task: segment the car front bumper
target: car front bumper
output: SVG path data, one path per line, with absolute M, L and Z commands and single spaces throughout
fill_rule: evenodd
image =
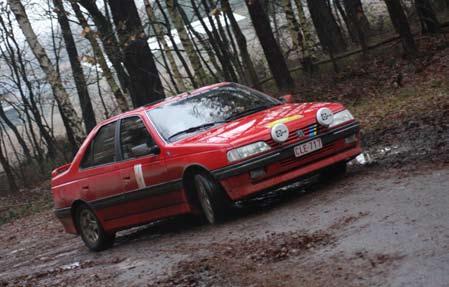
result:
M 255 158 L 214 171 L 213 174 L 221 183 L 232 200 L 239 200 L 264 190 L 275 187 L 315 172 L 325 168 L 336 163 L 350 160 L 362 152 L 360 142 L 359 125 L 356 121 L 352 123 L 330 130 L 320 135 L 290 144 L 286 146 L 281 146 L 265 154 Z M 294 147 L 317 138 L 321 138 L 323 144 L 323 148 L 307 155 L 297 158 L 294 154 Z

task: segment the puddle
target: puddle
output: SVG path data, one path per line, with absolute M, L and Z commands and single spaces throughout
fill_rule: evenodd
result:
M 375 151 L 377 152 L 374 153 L 381 155 L 381 156 L 390 155 L 396 155 L 406 151 L 408 151 L 411 149 L 404 147 L 402 147 L 398 145 L 394 145 L 390 146 L 386 146 L 381 148 Z
M 360 154 L 357 157 L 347 163 L 350 165 L 368 165 L 373 163 L 374 161 L 371 155 L 368 152 L 364 152 Z
M 393 145 L 389 146 L 385 146 L 381 147 L 369 152 L 368 151 L 364 151 L 353 160 L 348 163 L 351 165 L 368 165 L 373 163 L 378 160 L 387 158 L 387 157 L 400 155 L 411 151 L 413 148 L 397 145 Z M 415 154 L 419 154 L 416 151 Z
M 80 262 L 75 262 L 73 263 L 61 266 L 61 269 L 64 270 L 71 270 L 76 269 L 80 267 Z

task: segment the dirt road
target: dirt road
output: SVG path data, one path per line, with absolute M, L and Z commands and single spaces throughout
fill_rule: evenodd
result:
M 449 286 L 449 167 L 442 165 L 398 170 L 392 168 L 372 167 L 352 168 L 344 178 L 331 183 L 313 184 L 305 189 L 297 187 L 271 194 L 237 208 L 227 223 L 217 226 L 210 226 L 181 218 L 124 232 L 119 237 L 113 249 L 99 253 L 89 253 L 78 238 L 65 234 L 50 211 L 0 226 L 0 286 L 51 286 L 55 285 L 96 286 L 299 286 Z

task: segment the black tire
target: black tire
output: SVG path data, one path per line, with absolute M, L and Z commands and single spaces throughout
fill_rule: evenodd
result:
M 342 176 L 345 175 L 345 174 L 347 170 L 347 164 L 344 160 L 344 162 L 340 162 L 330 166 L 326 168 L 322 171 L 320 177 L 324 180 L 334 179 Z
M 115 233 L 110 234 L 105 232 L 94 212 L 86 205 L 80 205 L 76 210 L 76 223 L 80 234 L 83 241 L 88 248 L 92 251 L 100 251 L 105 250 L 109 248 L 113 245 L 115 238 Z
M 231 202 L 227 195 L 219 183 L 217 183 L 210 175 L 203 173 L 194 175 L 194 184 L 198 198 L 200 204 L 202 208 L 204 216 L 210 224 L 215 224 L 223 222 L 231 205 Z

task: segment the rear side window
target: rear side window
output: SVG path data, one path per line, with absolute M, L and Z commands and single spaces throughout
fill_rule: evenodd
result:
M 115 132 L 116 122 L 109 124 L 102 127 L 95 136 L 85 154 L 80 167 L 86 168 L 111 163 L 116 161 L 115 146 Z
M 145 144 L 149 147 L 153 147 L 154 142 L 147 129 L 140 117 L 139 116 L 126 118 L 121 120 L 120 135 L 121 150 L 122 154 L 124 160 L 136 157 L 132 154 L 132 148 L 140 145 Z

